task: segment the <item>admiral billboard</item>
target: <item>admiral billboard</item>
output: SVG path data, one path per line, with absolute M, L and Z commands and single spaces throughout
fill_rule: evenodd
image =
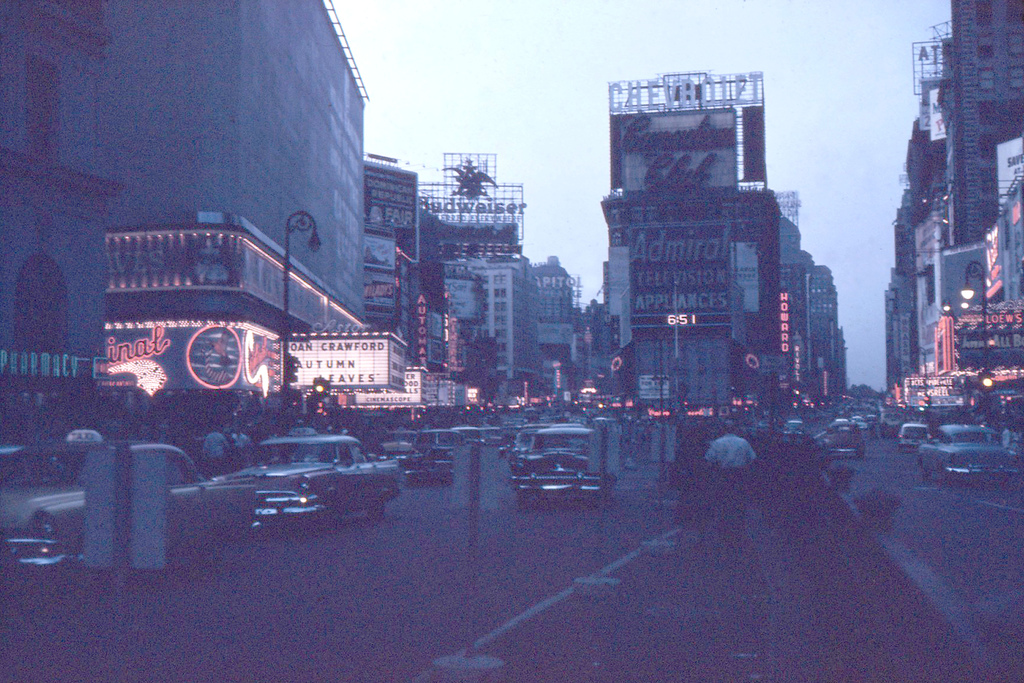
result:
M 732 307 L 730 297 L 732 282 L 730 275 L 730 250 L 727 225 L 650 226 L 633 230 L 629 247 L 631 319 L 634 327 L 661 326 L 683 324 L 690 326 L 731 324 Z M 684 316 L 686 323 L 679 323 L 679 316 Z M 676 319 L 669 323 L 669 315 Z

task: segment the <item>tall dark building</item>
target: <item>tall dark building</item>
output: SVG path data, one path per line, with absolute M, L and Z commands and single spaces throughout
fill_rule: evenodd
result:
M 995 221 L 999 209 L 996 158 L 996 145 L 1020 135 L 1024 122 L 1024 2 L 1020 0 L 951 0 L 952 38 L 950 42 L 942 97 L 949 138 L 950 178 L 952 187 L 951 218 L 955 245 L 981 241 Z
M 779 356 L 779 205 L 767 188 L 764 159 L 763 88 L 761 73 L 722 75 L 694 72 L 664 75 L 658 79 L 612 83 L 609 89 L 611 125 L 611 194 L 602 202 L 609 231 L 609 276 L 613 314 L 628 318 L 628 336 L 638 382 L 633 394 L 649 406 L 723 406 L 753 390 L 749 370 L 759 367 L 759 356 Z

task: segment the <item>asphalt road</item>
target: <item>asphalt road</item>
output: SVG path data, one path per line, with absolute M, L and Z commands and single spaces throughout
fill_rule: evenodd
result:
M 214 559 L 161 573 L 128 576 L 122 587 L 112 576 L 65 572 L 21 572 L 4 587 L 4 643 L 0 664 L 0 679 L 15 681 L 437 681 L 448 666 L 502 662 L 500 681 L 852 680 L 976 680 L 956 632 L 866 533 L 854 528 L 840 499 L 821 487 L 798 485 L 777 472 L 750 506 L 740 538 L 728 541 L 710 525 L 700 492 L 665 493 L 656 488 L 657 465 L 641 456 L 639 469 L 622 472 L 612 508 L 552 504 L 519 511 L 504 485 L 487 494 L 475 536 L 453 487 L 407 487 L 378 524 L 356 517 L 295 529 L 263 529 L 244 544 L 223 548 Z M 872 446 L 853 479 L 853 496 L 871 476 L 896 487 L 899 480 L 885 470 L 902 462 Z M 917 510 L 916 503 L 899 509 L 893 528 L 900 530 L 904 513 Z M 914 517 L 923 521 L 944 511 L 941 504 Z M 924 501 L 961 492 L 919 494 Z M 946 536 L 933 529 L 941 553 Z
M 1016 681 L 1024 679 L 1024 658 L 1019 645 L 1024 628 L 1024 484 L 1019 478 L 1006 487 L 988 481 L 943 484 L 923 481 L 917 466 L 916 453 L 898 452 L 894 439 L 870 441 L 866 459 L 846 462 L 855 472 L 845 498 L 856 507 L 881 493 L 898 504 L 890 520 L 877 528 L 876 535 L 890 553 L 945 614 L 991 678 Z

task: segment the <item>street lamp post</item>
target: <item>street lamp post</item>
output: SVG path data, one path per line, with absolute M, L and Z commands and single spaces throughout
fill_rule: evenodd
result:
M 289 390 L 287 376 L 291 364 L 290 345 L 292 333 L 292 323 L 290 313 L 290 286 L 291 270 L 290 237 L 293 232 L 309 232 L 308 249 L 312 252 L 318 251 L 321 245 L 315 220 L 308 212 L 299 210 L 287 217 L 285 232 L 285 251 L 283 275 L 283 311 L 284 323 L 283 327 L 284 339 L 282 357 L 282 394 L 287 395 Z
M 961 308 L 968 309 L 971 301 L 977 292 L 970 285 L 972 278 L 976 278 L 980 284 L 983 344 L 982 354 L 981 371 L 983 390 L 989 390 L 992 385 L 990 356 L 991 342 L 989 335 L 987 308 L 987 299 L 985 271 L 981 263 L 977 261 L 970 261 L 965 269 L 964 280 L 964 285 L 960 292 L 962 297 Z M 983 413 L 987 422 L 989 418 L 989 408 L 987 396 L 983 393 Z

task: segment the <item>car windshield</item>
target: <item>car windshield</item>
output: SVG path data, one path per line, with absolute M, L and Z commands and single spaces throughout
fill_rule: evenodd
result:
M 573 434 L 541 434 L 539 433 L 534 436 L 533 448 L 537 450 L 556 449 L 564 449 L 579 453 L 584 453 L 588 447 L 589 439 L 587 435 Z
M 902 437 L 910 439 L 922 439 L 927 438 L 927 427 L 904 427 L 902 431 Z
M 425 432 L 417 435 L 415 443 L 419 447 L 445 446 L 455 446 L 458 442 L 458 434 L 451 432 Z
M 329 443 L 277 443 L 275 444 L 264 444 L 261 448 L 261 462 L 270 464 L 291 463 L 334 463 L 334 445 Z
M 963 430 L 951 434 L 951 442 L 956 443 L 986 444 L 990 443 L 994 443 L 998 440 L 995 432 L 988 430 Z

